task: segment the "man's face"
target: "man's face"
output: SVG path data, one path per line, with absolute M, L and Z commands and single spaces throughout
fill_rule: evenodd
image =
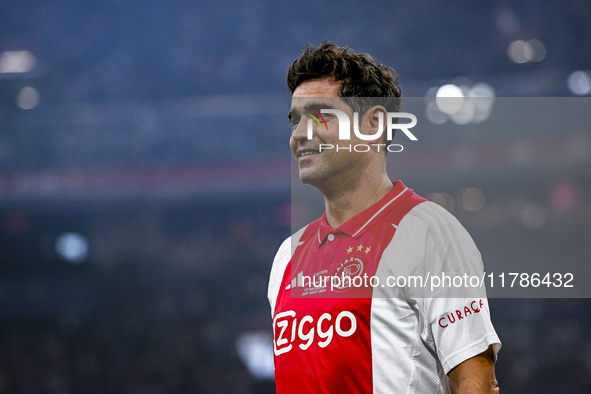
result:
M 292 134 L 290 140 L 290 147 L 299 169 L 300 180 L 304 183 L 320 186 L 339 174 L 345 176 L 338 179 L 345 179 L 349 176 L 355 176 L 356 171 L 366 158 L 367 154 L 342 150 L 336 151 L 337 145 L 342 147 L 367 142 L 358 140 L 352 135 L 351 140 L 339 141 L 339 125 L 337 117 L 331 114 L 322 114 L 326 123 L 321 120 L 320 125 L 313 119 L 313 136 L 312 140 L 307 140 L 308 120 L 312 118 L 305 113 L 314 113 L 309 108 L 318 112 L 322 109 L 337 109 L 346 113 L 352 121 L 354 112 L 351 107 L 339 97 L 340 82 L 336 82 L 329 79 L 316 79 L 303 82 L 293 91 L 292 102 L 289 116 L 292 126 Z M 334 149 L 324 149 L 319 153 L 320 144 L 329 144 L 335 147 Z
M 336 147 L 349 147 L 358 144 L 366 144 L 372 142 L 358 139 L 350 129 L 351 140 L 339 141 L 339 125 L 338 118 L 332 114 L 322 114 L 326 124 L 321 119 L 319 123 L 309 115 L 324 109 L 335 109 L 343 111 L 349 117 L 352 129 L 353 123 L 353 109 L 339 96 L 340 82 L 336 82 L 329 79 L 313 79 L 301 83 L 293 93 L 289 115 L 292 126 L 292 132 L 289 144 L 299 169 L 301 181 L 317 187 L 327 186 L 329 181 L 340 182 L 347 182 L 351 181 L 361 174 L 361 169 L 369 164 L 371 154 L 340 149 L 337 151 Z M 370 122 L 370 115 L 372 111 L 368 111 L 361 118 L 359 127 L 362 134 L 369 134 L 372 129 Z M 308 122 L 312 118 L 313 134 L 312 139 L 308 140 Z M 332 145 L 334 149 L 324 149 L 320 152 L 320 144 Z

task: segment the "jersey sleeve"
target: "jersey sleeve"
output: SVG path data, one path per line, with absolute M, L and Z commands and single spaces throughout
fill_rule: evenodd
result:
M 288 264 L 291 257 L 290 255 L 291 247 L 291 237 L 288 237 L 281 245 L 274 258 L 270 274 L 267 294 L 271 309 L 271 315 L 273 318 L 275 305 L 284 272 Z
M 271 315 L 273 318 L 277 297 L 280 290 L 280 286 L 285 272 L 295 249 L 300 243 L 300 239 L 307 226 L 306 226 L 291 236 L 284 240 L 275 256 L 271 269 L 267 295 L 271 309 Z
M 485 287 L 480 286 L 484 274 L 484 269 L 481 256 L 471 237 L 458 220 L 445 209 L 432 202 L 425 202 L 418 205 L 401 221 L 398 231 L 403 231 L 398 241 L 407 242 L 408 257 L 407 273 L 422 275 L 425 280 L 425 286 L 420 289 L 409 289 L 407 295 L 409 302 L 418 315 L 421 337 L 430 348 L 435 351 L 446 374 L 460 363 L 485 351 L 492 344 L 495 356 L 502 345 L 492 325 Z

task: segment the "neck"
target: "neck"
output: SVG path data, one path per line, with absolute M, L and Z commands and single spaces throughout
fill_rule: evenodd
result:
M 336 228 L 382 199 L 393 187 L 392 183 L 389 178 L 386 172 L 370 174 L 363 174 L 353 179 L 349 179 L 348 182 L 341 182 L 323 190 L 327 219 L 328 223 L 332 228 Z

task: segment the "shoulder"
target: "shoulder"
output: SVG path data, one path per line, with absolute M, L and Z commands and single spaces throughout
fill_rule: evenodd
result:
M 397 229 L 397 235 L 407 244 L 425 251 L 424 257 L 431 261 L 435 259 L 444 264 L 446 269 L 451 269 L 455 271 L 461 271 L 469 267 L 476 269 L 482 269 L 481 256 L 471 236 L 455 216 L 439 205 L 430 201 L 424 201 L 409 211 L 401 221 Z
M 425 200 L 425 201 L 414 206 L 405 216 L 401 221 L 400 226 L 406 229 L 421 228 L 428 231 L 432 231 L 450 230 L 463 227 L 456 217 L 440 205 L 431 201 Z
M 274 260 L 274 263 L 279 259 L 290 252 L 297 247 L 300 240 L 305 231 L 309 226 L 308 224 L 290 236 L 285 239 L 280 246 Z
M 452 244 L 464 244 L 469 247 L 473 242 L 467 231 L 454 215 L 438 204 L 430 201 L 426 201 L 415 206 L 403 219 L 400 224 L 400 229 L 411 236 L 424 234 L 425 237 L 430 239 L 441 246 Z
M 290 261 L 294 251 L 299 246 L 301 238 L 308 226 L 306 226 L 301 229 L 283 241 L 279 248 L 279 249 L 275 256 L 271 269 L 268 288 L 268 298 L 271 306 L 272 314 L 273 312 L 276 299 L 279 292 L 284 273 Z

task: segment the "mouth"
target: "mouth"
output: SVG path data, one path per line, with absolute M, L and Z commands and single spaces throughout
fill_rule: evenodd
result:
M 299 159 L 309 156 L 318 154 L 321 152 L 320 151 L 317 147 L 316 149 L 312 148 L 304 148 L 306 149 L 301 149 L 296 152 L 296 157 Z
M 317 151 L 305 151 L 303 152 L 299 152 L 298 154 L 298 158 L 301 158 L 306 156 L 315 155 L 321 152 Z

